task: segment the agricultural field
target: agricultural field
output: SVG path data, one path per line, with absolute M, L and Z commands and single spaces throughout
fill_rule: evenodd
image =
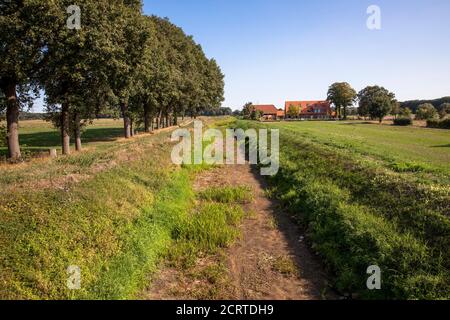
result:
M 306 122 L 297 122 L 276 124 L 271 127 L 292 131 L 295 135 L 299 135 L 307 140 L 339 149 L 348 153 L 371 159 L 386 167 L 398 171 L 434 174 L 448 182 L 450 174 L 450 132 L 446 130 L 440 130 L 415 127 L 399 127 L 388 125 L 380 125 L 373 123 L 353 121 L 349 122 Z
M 240 120 L 236 126 L 244 128 L 275 128 L 280 130 L 280 172 L 270 179 L 272 197 L 281 201 L 306 229 L 313 249 L 319 254 L 329 270 L 334 276 L 334 286 L 340 291 L 356 297 L 372 298 L 421 299 L 449 299 L 450 242 L 450 179 L 450 135 L 449 131 L 418 128 L 398 128 L 390 126 L 352 122 L 300 122 L 264 124 Z M 365 270 L 372 265 L 378 265 L 383 271 L 383 290 L 368 292 L 365 288 Z

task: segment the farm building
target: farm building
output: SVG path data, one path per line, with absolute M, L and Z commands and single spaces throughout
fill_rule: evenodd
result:
M 282 109 L 278 109 L 273 105 L 253 105 L 256 111 L 257 110 L 262 112 L 264 120 L 276 120 L 280 118 L 284 118 L 284 112 Z
M 325 119 L 332 118 L 333 114 L 330 103 L 327 101 L 286 101 L 285 108 L 286 118 L 290 118 L 313 119 Z M 292 107 L 298 110 L 298 117 L 291 116 L 289 111 Z

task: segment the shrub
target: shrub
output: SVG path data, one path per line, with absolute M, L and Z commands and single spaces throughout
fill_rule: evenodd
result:
M 446 129 L 450 129 L 450 118 L 448 118 L 441 120 L 435 119 L 431 119 L 427 121 L 427 127 L 430 128 Z
M 411 118 L 407 117 L 402 117 L 394 119 L 394 125 L 399 126 L 409 126 L 413 124 L 413 122 Z

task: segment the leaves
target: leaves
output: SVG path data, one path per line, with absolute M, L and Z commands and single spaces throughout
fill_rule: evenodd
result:
M 377 119 L 381 122 L 385 116 L 389 114 L 397 102 L 395 99 L 395 95 L 383 87 L 377 86 L 369 86 L 362 90 L 358 93 L 359 107 L 359 114 L 363 116 L 370 115 L 372 118 Z
M 351 106 L 355 101 L 357 95 L 355 90 L 346 82 L 339 83 L 335 83 L 331 85 L 328 91 L 327 100 L 331 103 L 335 105 L 337 114 L 341 117 L 341 107 L 343 110 L 343 116 L 345 120 L 347 117 L 347 107 Z

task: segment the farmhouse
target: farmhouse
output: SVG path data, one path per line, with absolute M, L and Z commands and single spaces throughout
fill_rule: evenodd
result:
M 275 107 L 275 105 L 253 105 L 256 111 L 257 110 L 262 112 L 263 114 L 263 119 L 266 120 L 276 120 L 279 118 L 284 118 L 284 114 L 283 110 L 280 109 L 280 110 Z
M 316 119 L 327 119 L 333 116 L 330 103 L 327 101 L 319 101 L 286 101 L 285 108 L 286 118 Z M 298 115 L 294 116 L 290 110 L 295 110 Z

